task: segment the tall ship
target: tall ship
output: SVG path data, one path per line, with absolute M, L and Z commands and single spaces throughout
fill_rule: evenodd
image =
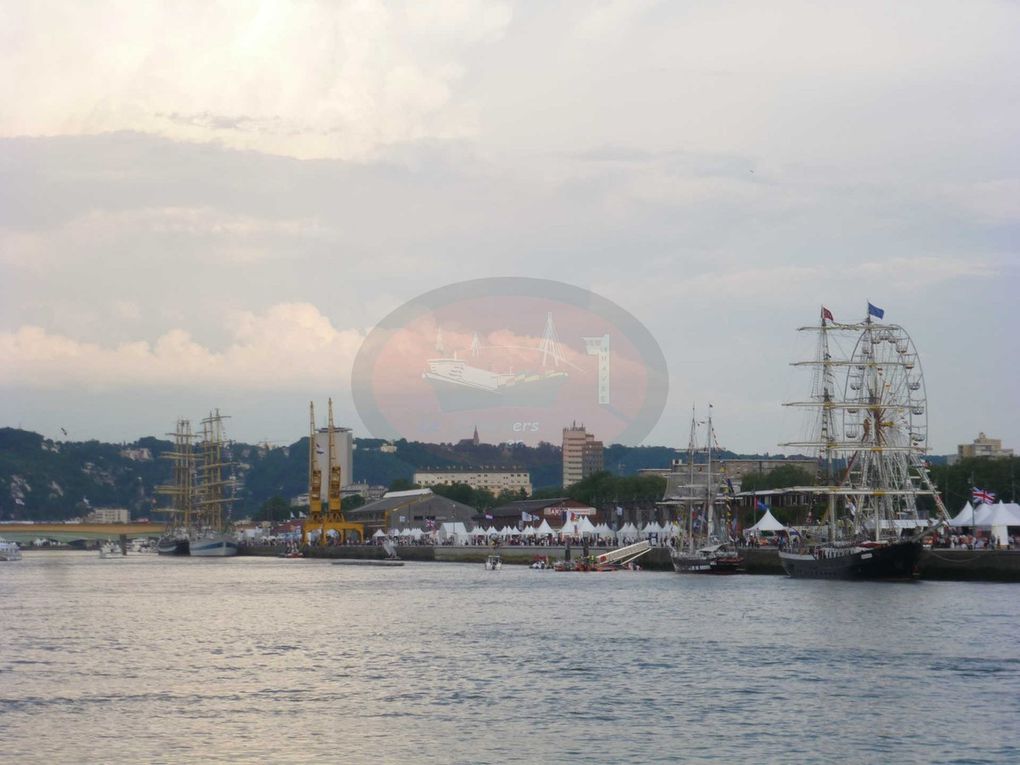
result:
M 218 409 L 202 421 L 202 429 L 199 445 L 199 455 L 192 530 L 190 535 L 189 554 L 193 557 L 225 557 L 238 555 L 238 546 L 235 536 L 225 529 L 234 497 L 235 479 L 226 472 L 234 469 L 234 463 L 230 460 L 223 428 L 223 418 Z
M 174 440 L 173 451 L 165 452 L 160 456 L 172 462 L 172 483 L 156 486 L 157 493 L 167 497 L 169 501 L 168 506 L 159 510 L 167 515 L 166 529 L 157 542 L 157 553 L 161 555 L 188 556 L 190 551 L 190 531 L 193 512 L 195 455 L 193 449 L 193 436 L 190 421 L 182 418 L 177 420 L 175 432 L 170 434 Z
M 820 486 L 793 489 L 825 498 L 825 540 L 778 553 L 785 571 L 791 577 L 847 579 L 903 579 L 913 577 L 922 549 L 921 538 L 933 528 L 918 512 L 917 498 L 930 495 L 942 524 L 949 517 L 922 458 L 927 453 L 927 407 L 924 378 L 918 353 L 908 332 L 899 325 L 883 322 L 885 312 L 869 303 L 863 322 L 838 323 L 829 310 L 822 306 L 819 324 L 799 329 L 818 334 L 815 358 L 793 363 L 814 372 L 811 399 L 785 404 L 812 411 L 810 439 L 783 445 L 808 448 L 818 454 Z
M 695 471 L 697 421 L 692 411 L 691 429 L 688 450 L 688 484 L 681 487 L 683 495 L 671 498 L 671 503 L 681 507 L 681 519 L 685 526 L 681 541 L 670 551 L 674 572 L 686 574 L 730 574 L 740 572 L 743 560 L 734 547 L 730 538 L 730 522 L 726 499 L 719 491 L 719 485 L 712 474 L 712 452 L 715 436 L 712 424 L 712 407 L 710 404 L 707 425 L 706 460 L 703 471 Z
M 238 551 L 237 541 L 224 528 L 234 496 L 234 479 L 225 472 L 232 467 L 223 433 L 223 417 L 217 410 L 202 421 L 201 434 L 193 433 L 190 420 L 179 418 L 174 434 L 174 449 L 161 455 L 173 462 L 171 484 L 157 486 L 157 492 L 170 498 L 169 506 L 161 510 L 168 515 L 166 530 L 157 543 L 157 552 L 162 555 L 189 555 L 193 557 L 223 557 L 236 555 Z

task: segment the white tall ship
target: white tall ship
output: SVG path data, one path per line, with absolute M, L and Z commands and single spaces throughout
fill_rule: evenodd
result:
M 922 550 L 920 540 L 930 527 L 918 512 L 917 497 L 930 495 L 943 521 L 949 517 L 933 485 L 923 458 L 927 451 L 927 407 L 924 378 L 918 353 L 907 331 L 899 325 L 881 322 L 885 312 L 869 303 L 866 318 L 861 322 L 841 323 L 823 306 L 819 325 L 800 329 L 819 334 L 815 359 L 794 363 L 814 370 L 811 399 L 787 404 L 814 412 L 811 440 L 787 443 L 783 446 L 809 448 L 817 453 L 822 470 L 822 485 L 795 489 L 826 497 L 826 541 L 802 550 L 779 553 L 785 571 L 792 577 L 870 579 L 908 578 L 913 574 Z
M 223 431 L 223 417 L 217 410 L 203 420 L 201 433 L 193 435 L 189 420 L 179 419 L 174 435 L 175 449 L 162 455 L 173 461 L 173 480 L 171 484 L 157 487 L 158 492 L 171 498 L 171 506 L 164 510 L 169 516 L 167 531 L 159 541 L 157 551 L 164 555 L 189 555 L 193 557 L 228 557 L 239 553 L 236 538 L 226 530 L 226 521 L 234 496 L 235 479 L 224 475 L 234 465 L 229 459 Z M 197 435 L 198 443 L 193 443 Z
M 223 417 L 217 410 L 203 420 L 199 454 L 194 510 L 195 523 L 189 538 L 189 554 L 193 557 L 226 557 L 238 555 L 238 546 L 236 536 L 226 530 L 226 519 L 234 499 L 235 480 L 225 476 L 225 471 L 233 468 L 233 463 L 228 458 L 223 430 Z

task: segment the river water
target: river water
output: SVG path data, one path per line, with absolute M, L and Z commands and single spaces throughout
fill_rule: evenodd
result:
M 90 553 L 28 552 L 20 563 L 0 564 L 0 755 L 4 762 L 80 763 L 197 762 L 497 763 L 736 762 L 771 763 L 1020 763 L 1020 587 L 1000 584 L 815 582 L 774 577 L 713 578 L 648 572 L 559 573 L 514 567 L 487 573 L 480 564 L 410 563 L 399 569 L 334 566 L 325 561 L 240 558 L 221 560 L 174 559 L 143 555 L 105 561 Z

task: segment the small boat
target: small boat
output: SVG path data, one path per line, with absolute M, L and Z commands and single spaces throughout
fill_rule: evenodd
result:
M 107 541 L 101 544 L 99 548 L 99 557 L 102 559 L 121 559 L 125 557 L 125 553 L 117 542 Z
M 490 555 L 486 557 L 485 566 L 485 570 L 497 571 L 502 569 L 502 560 L 500 555 Z
M 741 572 L 743 559 L 728 543 L 705 546 L 691 552 L 674 552 L 671 559 L 676 573 L 729 574 Z
M 22 554 L 19 546 L 15 542 L 11 542 L 6 540 L 0 539 L 0 561 L 18 561 L 22 559 Z

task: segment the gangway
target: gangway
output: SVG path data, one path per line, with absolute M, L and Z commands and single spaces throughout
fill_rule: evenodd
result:
M 600 565 L 609 564 L 613 564 L 623 566 L 627 565 L 648 552 L 653 548 L 651 544 L 647 539 L 639 542 L 601 554 L 596 557 L 596 563 Z

